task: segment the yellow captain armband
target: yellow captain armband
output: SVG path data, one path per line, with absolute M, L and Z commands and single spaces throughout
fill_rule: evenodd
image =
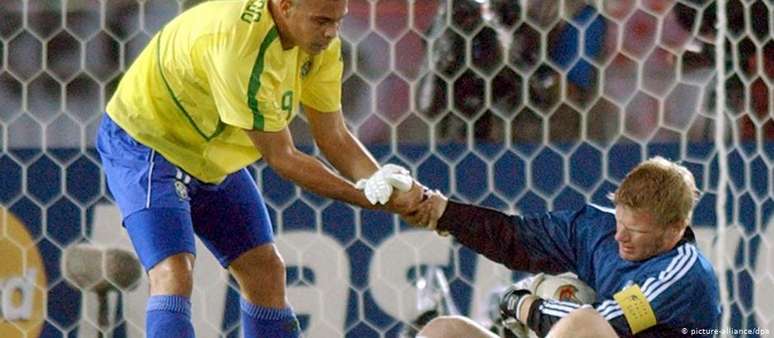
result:
M 613 296 L 621 308 L 633 334 L 636 334 L 657 324 L 657 320 L 654 312 L 649 302 L 638 285 L 634 284 L 625 288 Z

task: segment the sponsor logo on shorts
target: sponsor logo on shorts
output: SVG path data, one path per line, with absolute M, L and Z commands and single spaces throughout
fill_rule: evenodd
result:
M 191 182 L 191 176 L 185 173 L 181 169 L 177 168 L 174 185 L 177 194 L 181 200 L 189 200 L 189 197 L 187 184 Z
M 189 198 L 187 186 L 181 181 L 177 180 L 174 182 L 175 190 L 177 194 L 181 200 L 188 200 Z

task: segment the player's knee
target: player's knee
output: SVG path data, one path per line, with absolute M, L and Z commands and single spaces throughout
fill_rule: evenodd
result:
M 194 258 L 192 254 L 188 253 L 181 253 L 166 258 L 149 270 L 150 293 L 153 295 L 180 295 L 190 297 L 193 285 L 193 272 Z
M 427 323 L 423 328 L 417 335 L 420 336 L 429 338 L 440 337 L 448 337 L 450 333 L 454 332 L 453 329 L 457 324 L 460 318 L 453 316 L 441 316 L 434 319 Z
M 446 337 L 491 337 L 487 334 L 486 330 L 480 327 L 471 320 L 462 316 L 442 316 L 434 319 L 427 323 L 421 331 L 417 335 L 425 338 Z
M 273 244 L 267 244 L 252 249 L 246 252 L 236 259 L 230 264 L 229 268 L 233 275 L 240 285 L 242 294 L 247 300 L 254 304 L 273 307 L 280 307 L 285 306 L 286 302 L 285 293 L 285 266 L 284 262 L 276 248 Z
M 284 276 L 286 272 L 286 266 L 284 260 L 276 249 L 271 251 L 271 253 L 264 263 L 265 263 L 269 270 L 273 274 Z
M 549 333 L 550 337 L 555 338 L 574 337 L 578 338 L 593 337 L 597 338 L 618 337 L 610 325 L 597 311 L 592 308 L 583 308 L 574 311 L 564 318 L 555 324 Z
M 270 254 L 265 257 L 263 257 L 255 264 L 260 268 L 250 274 L 265 274 L 270 277 L 270 279 L 282 284 L 277 286 L 284 289 L 286 271 L 286 267 L 283 259 L 277 250 L 273 250 Z
M 267 244 L 251 249 L 240 256 L 231 263 L 230 269 L 242 288 L 249 293 L 263 292 L 268 293 L 276 293 L 284 289 L 285 279 L 285 265 L 283 260 L 276 247 L 272 244 Z
M 238 275 L 242 275 L 247 277 L 254 278 L 259 275 L 270 276 L 284 276 L 285 272 L 285 265 L 283 260 L 276 247 L 272 244 L 267 244 L 252 249 L 246 252 L 232 262 L 230 268 Z

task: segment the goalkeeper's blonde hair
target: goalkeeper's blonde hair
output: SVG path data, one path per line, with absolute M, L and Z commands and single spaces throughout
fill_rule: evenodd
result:
M 648 212 L 653 216 L 656 224 L 663 226 L 673 225 L 681 228 L 687 226 L 691 220 L 692 212 L 699 195 L 696 186 L 694 176 L 686 167 L 660 157 L 654 157 L 639 164 L 628 174 L 616 191 L 609 196 L 615 205 L 620 205 L 631 209 L 636 212 Z

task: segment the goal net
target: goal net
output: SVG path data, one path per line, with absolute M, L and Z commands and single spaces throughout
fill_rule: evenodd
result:
M 606 196 L 637 163 L 656 154 L 678 161 L 693 171 L 702 194 L 692 221 L 702 251 L 711 258 L 721 283 L 724 336 L 762 336 L 774 331 L 774 219 L 774 5 L 764 0 L 349 0 L 349 13 L 341 28 L 344 56 L 343 109 L 349 126 L 382 163 L 399 163 L 411 169 L 421 182 L 457 199 L 512 212 L 539 212 L 591 203 L 609 206 Z M 77 243 L 132 249 L 103 176 L 93 142 L 103 110 L 123 73 L 153 35 L 176 14 L 201 2 L 197 0 L 4 0 L 0 2 L 0 282 L 0 337 L 94 337 L 100 330 L 114 337 L 143 337 L 148 280 L 140 280 L 135 288 L 98 297 L 94 292 L 75 288 L 66 281 L 59 265 L 64 248 Z M 288 294 L 307 337 L 396 337 L 411 334 L 411 323 L 420 323 L 435 309 L 467 315 L 486 324 L 490 293 L 518 276 L 449 239 L 413 229 L 393 215 L 355 208 L 302 191 L 260 162 L 251 167 L 270 209 L 279 248 L 287 265 Z M 238 286 L 199 242 L 192 302 L 194 326 L 199 337 L 240 337 Z M 297 146 L 318 155 L 302 113 L 290 126 Z

